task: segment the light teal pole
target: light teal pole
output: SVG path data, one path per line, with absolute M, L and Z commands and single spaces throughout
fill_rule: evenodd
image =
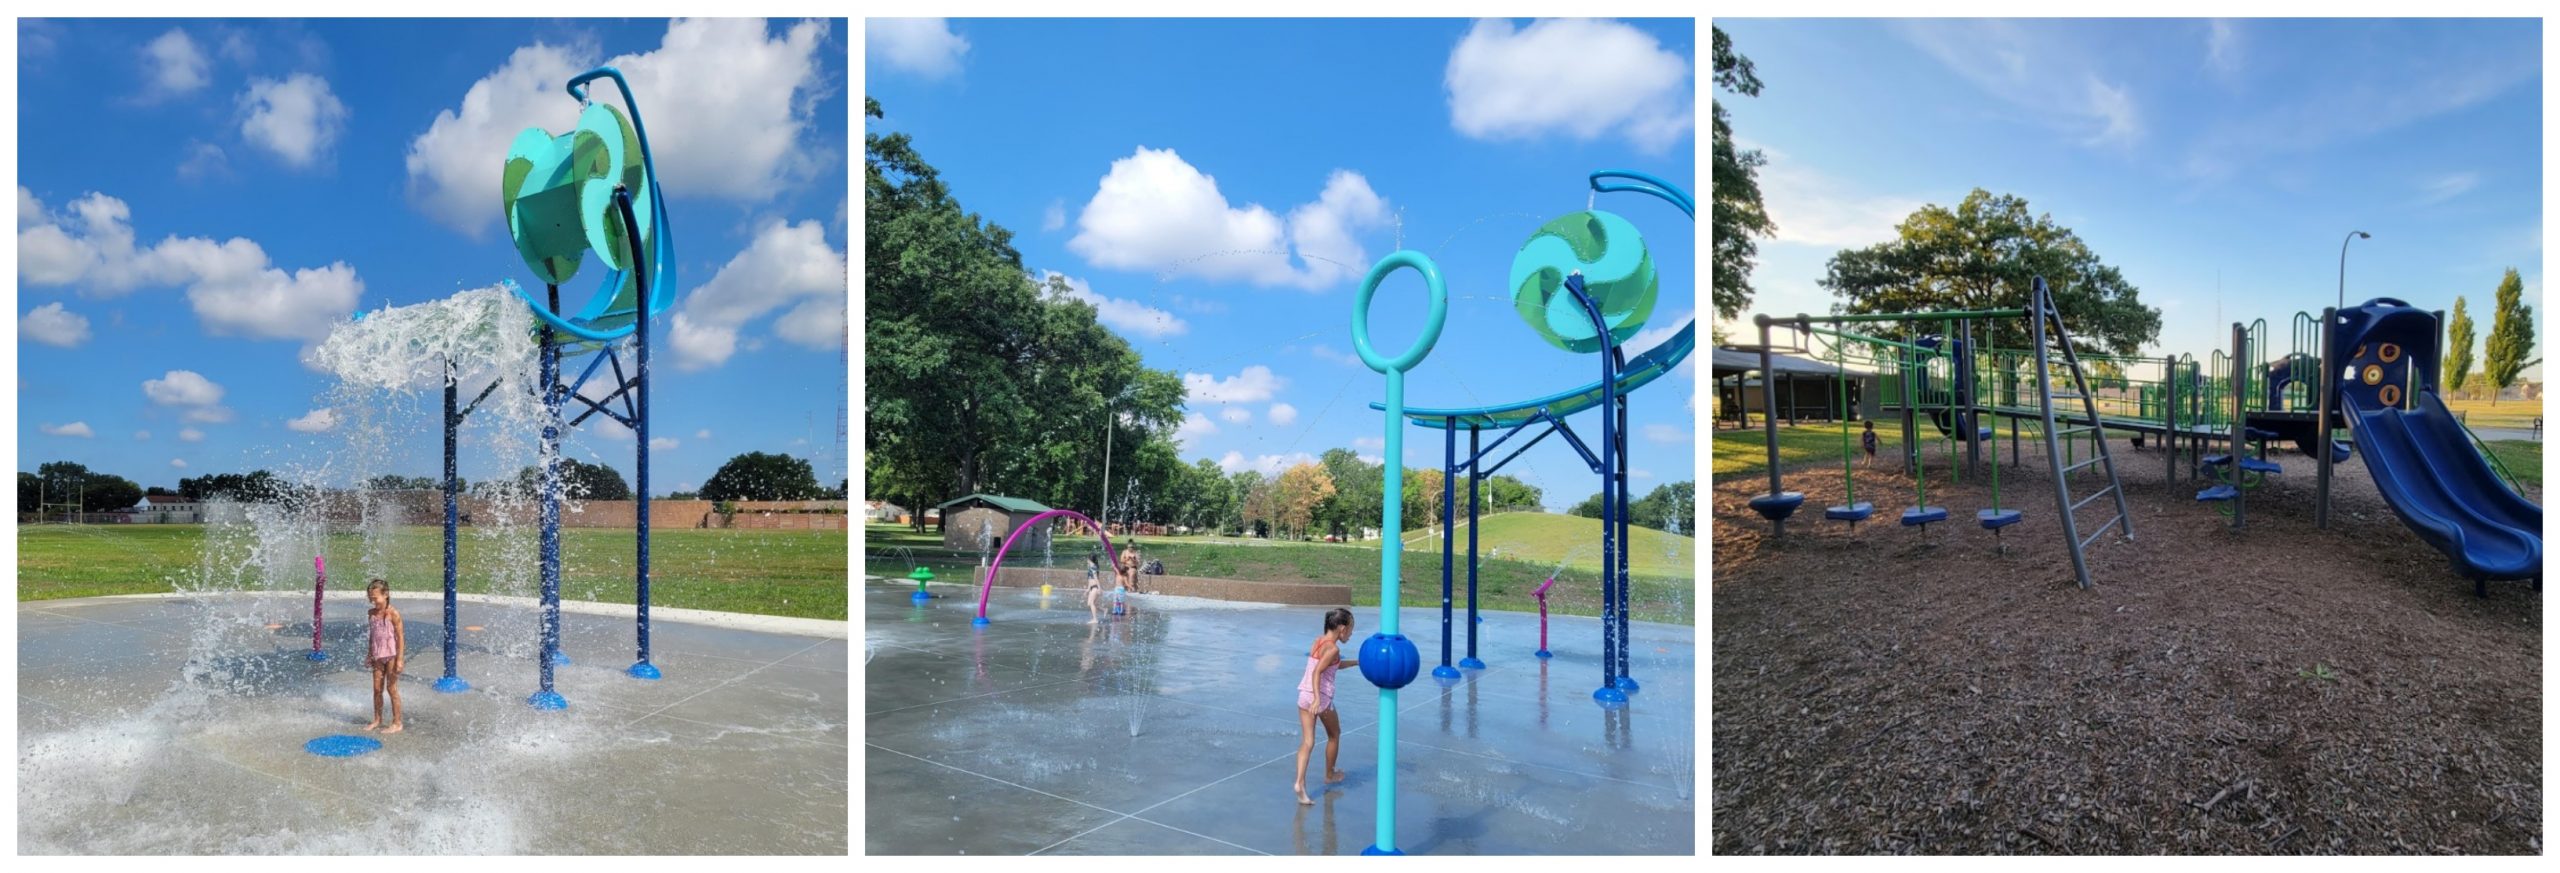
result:
M 1447 290 L 1436 266 L 1424 253 L 1402 249 L 1381 259 L 1366 275 L 1356 299 L 1352 319 L 1353 346 L 1365 364 L 1386 377 L 1381 563 L 1380 629 L 1363 643 L 1358 661 L 1363 675 L 1380 689 L 1376 840 L 1362 854 L 1401 855 L 1395 843 L 1397 702 L 1398 690 L 1419 675 L 1420 657 L 1417 647 L 1399 633 L 1402 443 L 1405 373 L 1427 357 L 1443 328 L 1447 306 Z M 1429 291 L 1428 317 L 1415 343 L 1398 357 L 1384 358 L 1375 351 L 1369 339 L 1368 308 L 1385 276 L 1407 267 L 1421 274 Z

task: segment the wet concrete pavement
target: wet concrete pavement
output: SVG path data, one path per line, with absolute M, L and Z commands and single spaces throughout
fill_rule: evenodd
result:
M 1354 668 L 1337 679 L 1345 783 L 1321 787 L 1321 737 L 1309 767 L 1314 806 L 1297 805 L 1290 787 L 1299 735 L 1294 691 L 1323 611 L 1160 597 L 1137 598 L 1137 615 L 1090 625 L 1079 592 L 998 589 L 987 628 L 972 628 L 974 590 L 936 585 L 951 596 L 915 607 L 910 582 L 874 579 L 864 584 L 866 797 L 864 851 L 878 854 L 1354 854 L 1375 836 L 1378 694 Z M 1427 609 L 1406 606 L 1404 632 L 1424 648 L 1425 671 L 1400 697 L 1398 843 L 1408 852 L 1436 854 L 1688 854 L 1694 851 L 1695 676 L 1691 627 L 1636 624 L 1631 670 L 1643 687 L 1624 710 L 1602 710 L 1590 697 L 1601 681 L 1599 621 L 1557 616 L 1549 629 L 1553 660 L 1535 659 L 1536 615 L 1486 612 L 1477 651 L 1490 667 L 1446 688 L 1433 681 L 1440 635 L 1436 598 Z M 1377 629 L 1377 610 L 1359 609 L 1355 642 Z

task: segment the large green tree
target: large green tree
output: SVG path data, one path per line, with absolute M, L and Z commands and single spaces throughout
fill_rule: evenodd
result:
M 735 456 L 725 463 L 700 488 L 700 499 L 716 501 L 760 501 L 816 499 L 824 490 L 818 485 L 808 460 L 784 454 L 751 452 Z
M 620 473 L 608 465 L 593 464 L 569 457 L 560 457 L 559 464 L 564 497 L 574 500 L 632 500 L 632 491 Z M 540 483 L 540 469 L 537 464 L 521 467 L 513 483 L 517 494 L 537 495 Z M 440 488 L 439 483 L 420 476 L 411 487 Z
M 1736 318 L 1749 304 L 1754 294 L 1749 277 L 1757 259 L 1757 239 L 1773 235 L 1776 227 L 1766 213 L 1758 184 L 1757 169 L 1768 162 L 1758 150 L 1737 149 L 1729 117 L 1719 98 L 1712 103 L 1712 306 L 1720 320 Z M 1749 59 L 1733 51 L 1729 37 L 1719 28 L 1711 28 L 1713 75 L 1717 88 L 1745 96 L 1758 96 L 1762 86 Z
M 2486 344 L 2484 373 L 2499 393 L 2512 386 L 2521 370 L 2533 363 L 2529 358 L 2534 348 L 2533 309 L 2522 301 L 2522 282 L 2517 270 L 2508 268 L 2496 291 L 2496 305 L 2493 324 Z
M 1073 298 L 1061 277 L 1039 281 L 1027 272 L 1009 230 L 966 211 L 903 133 L 866 133 L 866 166 L 866 452 L 867 494 L 922 508 L 975 492 L 1001 493 L 1100 512 L 1107 450 L 1112 484 L 1114 511 L 1157 504 L 1181 464 L 1170 438 L 1180 422 L 1183 390 L 1177 374 L 1146 369 L 1129 343 L 1100 326 L 1094 305 Z M 866 116 L 883 118 L 879 103 L 866 99 Z
M 2467 311 L 2467 300 L 2462 296 L 2457 296 L 2448 325 L 2448 345 L 2445 363 L 2444 383 L 2450 392 L 2458 395 L 2466 384 L 2475 362 L 2475 323 Z
M 1696 534 L 1694 481 L 1682 481 L 1658 486 L 1641 498 L 1628 501 L 1629 525 L 1667 531 L 1670 522 L 1677 521 L 1680 526 L 1679 533 L 1692 536 Z M 1567 514 L 1595 519 L 1602 517 L 1603 502 L 1600 494 L 1596 493 L 1569 509 Z
M 1819 284 L 1840 298 L 1833 310 L 1847 314 L 2022 308 L 2029 306 L 2033 278 L 2045 278 L 2070 332 L 2079 347 L 2129 355 L 2157 338 L 2161 324 L 2159 311 L 2142 303 L 2137 289 L 2068 228 L 2030 211 L 2026 199 L 2012 195 L 1994 195 L 1977 187 L 1952 209 L 1932 204 L 1915 211 L 1899 225 L 1899 239 L 1834 254 Z M 2030 342 L 2028 323 L 2022 319 L 2000 319 L 1974 326 L 1996 348 L 2023 348 Z M 1876 329 L 1889 337 L 1903 334 L 1902 325 Z M 1947 329 L 1943 324 L 1917 325 L 1923 333 Z

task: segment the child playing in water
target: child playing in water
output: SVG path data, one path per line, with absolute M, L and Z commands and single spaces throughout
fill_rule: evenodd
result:
M 1089 624 L 1098 624 L 1099 610 L 1098 604 L 1100 592 L 1099 576 L 1100 572 L 1100 560 L 1098 555 L 1089 554 L 1086 575 L 1087 585 L 1086 589 L 1089 614 Z
M 405 625 L 399 612 L 389 603 L 387 582 L 378 578 L 368 580 L 365 591 L 372 606 L 367 615 L 370 635 L 367 662 L 373 674 L 374 720 L 364 727 L 368 730 L 382 729 L 384 733 L 397 733 L 404 729 L 401 705 L 397 684 L 400 672 L 405 664 Z M 392 718 L 389 728 L 382 728 L 382 705 L 386 690 L 390 695 Z
M 1315 639 L 1311 646 L 1308 665 L 1299 687 L 1297 703 L 1302 730 L 1302 740 L 1297 756 L 1295 792 L 1299 803 L 1305 805 L 1314 803 L 1305 791 L 1305 772 L 1313 746 L 1315 726 L 1320 720 L 1326 732 L 1325 782 L 1341 782 L 1346 777 L 1337 767 L 1340 731 L 1338 716 L 1334 708 L 1335 674 L 1340 667 L 1358 667 L 1358 661 L 1340 659 L 1340 646 L 1351 638 L 1354 622 L 1352 613 L 1346 608 L 1334 608 L 1324 615 L 1324 634 Z
M 1115 571 L 1115 576 L 1117 587 L 1114 593 L 1113 615 L 1126 615 L 1126 597 L 1130 590 L 1135 588 L 1138 574 L 1138 554 L 1136 548 L 1132 546 L 1121 550 Z

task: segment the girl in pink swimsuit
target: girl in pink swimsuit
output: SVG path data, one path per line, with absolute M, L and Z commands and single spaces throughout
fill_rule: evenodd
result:
M 387 581 L 377 578 L 368 581 L 365 594 L 372 605 L 368 613 L 369 641 L 367 663 L 373 674 L 374 719 L 365 729 L 381 729 L 386 733 L 402 732 L 404 727 L 397 682 L 405 661 L 405 627 L 401 614 L 389 603 Z M 383 698 L 387 690 L 390 695 L 392 718 L 389 728 L 382 727 Z
M 1315 726 L 1321 721 L 1326 734 L 1326 783 L 1341 782 L 1345 775 L 1336 768 L 1341 730 L 1334 706 L 1336 670 L 1345 667 L 1357 667 L 1359 661 L 1340 659 L 1340 646 L 1348 641 L 1353 631 L 1354 619 L 1348 608 L 1334 608 L 1324 615 L 1324 633 L 1311 644 L 1308 665 L 1300 683 L 1297 703 L 1302 729 L 1302 740 L 1297 756 L 1295 792 L 1299 803 L 1312 805 L 1313 801 L 1305 792 L 1304 776 L 1313 747 Z

